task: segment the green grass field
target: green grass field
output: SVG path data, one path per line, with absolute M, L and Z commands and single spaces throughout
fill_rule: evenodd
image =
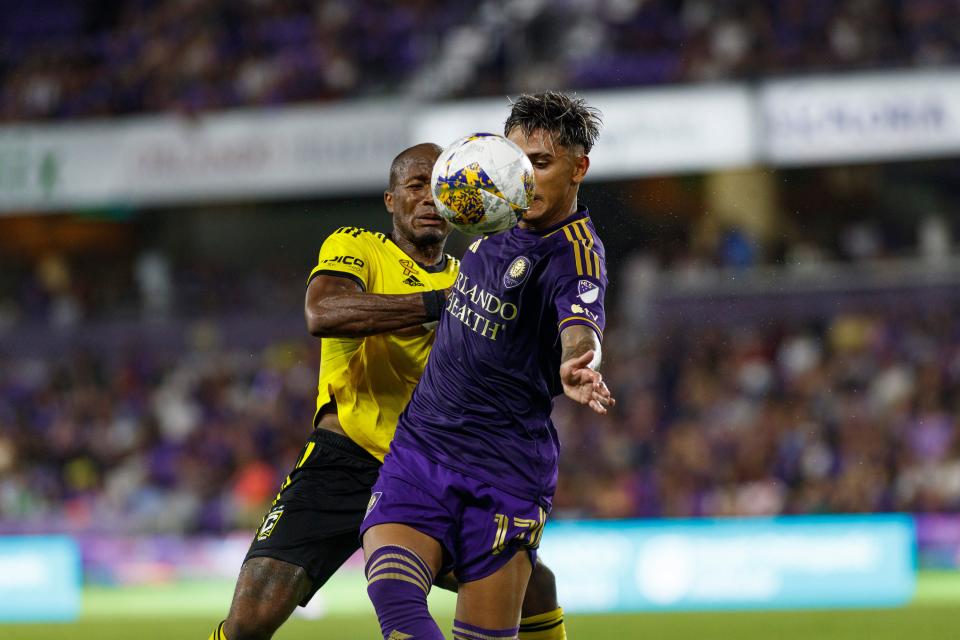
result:
M 702 613 L 667 613 L 624 615 L 569 615 L 567 625 L 570 638 L 578 640 L 611 639 L 694 640 L 943 640 L 960 636 L 960 572 L 926 572 L 921 575 L 915 600 L 908 606 L 896 609 L 815 611 Z M 80 640 L 166 640 L 195 638 L 205 640 L 218 618 L 218 611 L 229 597 L 229 586 L 220 583 L 118 590 L 88 589 L 84 596 L 83 613 L 78 623 L 62 624 L 0 625 L 0 637 L 4 640 L 45 640 L 57 638 Z M 325 616 L 316 620 L 292 618 L 277 635 L 278 640 L 378 639 L 378 628 L 362 589 L 355 590 L 359 585 L 340 583 L 325 604 L 337 610 L 352 609 L 357 613 Z M 444 629 L 450 628 L 451 599 L 443 593 L 432 604 Z

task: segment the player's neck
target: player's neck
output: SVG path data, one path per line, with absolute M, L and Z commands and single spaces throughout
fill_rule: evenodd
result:
M 442 259 L 443 253 L 443 242 L 426 244 L 421 246 L 415 244 L 401 234 L 394 232 L 391 235 L 391 239 L 397 247 L 416 262 L 422 265 L 431 266 L 437 264 Z

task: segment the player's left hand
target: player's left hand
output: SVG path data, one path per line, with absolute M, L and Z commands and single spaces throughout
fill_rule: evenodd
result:
M 616 402 L 603 380 L 601 374 L 588 367 L 596 354 L 591 350 L 576 358 L 572 358 L 561 364 L 560 371 L 560 376 L 565 395 L 579 403 L 587 405 L 597 413 L 602 415 L 607 413 L 607 408 L 615 406 Z

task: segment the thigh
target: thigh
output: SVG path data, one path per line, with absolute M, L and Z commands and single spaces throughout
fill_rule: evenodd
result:
M 456 554 L 457 560 L 455 575 L 461 584 L 477 581 L 493 574 L 519 554 L 526 557 L 527 563 L 532 566 L 536 563 L 536 555 L 547 516 L 546 511 L 537 503 L 508 494 L 481 482 L 468 480 L 464 488 L 469 497 L 460 516 Z
M 459 561 L 455 571 L 460 581 L 456 617 L 457 621 L 485 629 L 506 629 L 518 626 L 523 601 L 536 559 L 536 553 L 546 518 L 546 512 L 539 504 L 508 494 L 488 485 L 475 483 L 468 487 L 472 499 L 466 503 L 461 519 L 461 532 L 457 554 Z
M 505 629 L 516 627 L 519 623 L 524 594 L 531 575 L 532 568 L 529 555 L 523 553 L 516 553 L 501 567 L 493 574 L 475 581 L 463 583 L 459 587 L 456 610 L 456 621 L 487 629 Z
M 246 557 L 247 561 L 259 558 L 268 558 L 301 568 L 309 578 L 310 588 L 299 602 L 302 606 L 359 547 L 359 528 L 379 466 L 378 462 L 346 438 L 325 432 L 313 436 L 304 449 L 295 468 L 284 482 L 278 495 L 259 527 Z
M 392 452 L 386 459 L 378 479 L 373 488 L 369 505 L 361 527 L 364 551 L 367 557 L 378 548 L 387 545 L 405 546 L 420 555 L 429 566 L 435 577 L 449 571 L 455 561 L 452 552 L 455 546 L 457 521 L 455 515 L 459 507 L 451 501 L 448 483 L 444 480 L 442 472 L 436 465 L 418 456 L 407 456 L 401 464 Z M 432 490 L 421 488 L 431 484 Z

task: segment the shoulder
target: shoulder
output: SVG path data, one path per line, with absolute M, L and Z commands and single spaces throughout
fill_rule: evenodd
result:
M 345 240 L 350 238 L 361 241 L 367 241 L 378 242 L 385 245 L 389 237 L 382 232 L 372 231 L 361 227 L 351 226 L 343 226 L 333 231 L 328 237 L 328 239 L 338 239 Z
M 567 255 L 574 251 L 581 253 L 588 251 L 599 254 L 602 258 L 605 254 L 603 244 L 592 223 L 589 218 L 578 218 L 544 236 L 545 248 L 548 254 L 553 256 L 562 255 Z
M 545 236 L 547 245 L 545 254 L 551 273 L 575 275 L 579 277 L 603 278 L 605 273 L 605 254 L 603 245 L 588 218 L 579 218 Z
M 597 251 L 603 254 L 603 244 L 589 217 L 581 217 L 547 234 L 544 238 L 549 244 L 551 250 L 561 251 L 573 244 L 578 244 Z
M 367 255 L 385 251 L 387 246 L 388 236 L 383 233 L 353 226 L 344 226 L 333 231 L 324 241 L 324 250 L 338 249 L 362 252 Z

